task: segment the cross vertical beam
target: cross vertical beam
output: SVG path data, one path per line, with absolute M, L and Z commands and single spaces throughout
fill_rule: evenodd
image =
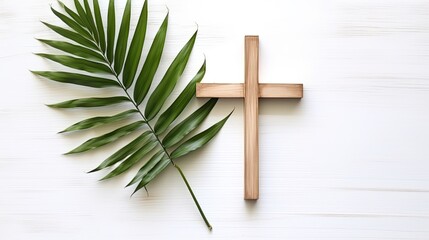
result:
M 259 164 L 258 131 L 258 107 L 259 85 L 258 74 L 259 70 L 259 40 L 258 36 L 245 36 L 245 74 L 244 97 L 244 122 L 245 142 L 244 146 L 245 150 L 244 177 L 244 198 L 248 200 L 256 200 L 259 196 Z

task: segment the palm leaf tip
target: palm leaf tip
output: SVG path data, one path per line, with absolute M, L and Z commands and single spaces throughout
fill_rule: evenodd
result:
M 95 168 L 91 170 L 86 172 L 87 174 L 96 172 L 102 169 L 96 168 Z
M 58 0 L 57 1 L 57 2 L 60 6 L 60 7 L 64 8 L 65 6 L 65 5 L 62 1 Z

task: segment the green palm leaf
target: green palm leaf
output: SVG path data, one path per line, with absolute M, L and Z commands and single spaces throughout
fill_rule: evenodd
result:
M 101 50 L 104 52 L 106 49 L 106 43 L 104 30 L 102 18 L 98 0 L 93 0 L 94 16 L 95 16 L 97 31 L 99 38 Z
M 187 136 L 187 135 L 201 124 L 211 111 L 215 105 L 218 99 L 210 99 L 206 103 L 176 126 L 163 138 L 163 145 L 168 148 L 178 143 Z
M 127 118 L 131 115 L 138 112 L 137 110 L 133 109 L 125 111 L 112 116 L 105 116 L 95 117 L 87 119 L 80 121 L 61 131 L 58 133 L 62 133 L 74 131 L 87 129 L 92 128 L 106 124 L 111 123 L 122 120 Z
M 123 173 L 132 167 L 138 162 L 149 152 L 157 146 L 157 142 L 152 140 L 153 141 L 148 141 L 144 146 L 130 156 L 120 164 L 120 165 L 107 175 L 100 180 L 105 180 L 121 174 Z
M 95 37 L 94 33 L 95 33 L 93 26 L 90 23 L 84 8 L 83 7 L 80 3 L 79 0 L 74 0 L 75 7 L 80 18 L 84 24 L 84 25 L 93 35 Z
M 78 14 L 69 8 L 62 2 L 58 0 L 59 5 L 63 8 L 68 15 L 76 22 L 82 26 L 85 26 L 84 22 L 82 20 Z
M 103 179 L 109 179 L 129 171 L 141 162 L 145 161 L 134 177 L 127 186 L 137 184 L 134 193 L 143 188 L 160 175 L 170 164 L 178 170 L 207 226 L 211 228 L 183 172 L 174 160 L 202 147 L 210 141 L 221 129 L 231 114 L 198 135 L 192 136 L 192 132 L 204 121 L 216 104 L 217 99 L 211 99 L 179 123 L 174 122 L 187 107 L 194 97 L 196 84 L 203 79 L 206 69 L 206 61 L 169 107 L 163 110 L 164 104 L 170 96 L 186 67 L 196 40 L 197 30 L 178 53 L 152 92 L 149 91 L 160 63 L 167 35 L 168 17 L 167 13 L 155 36 L 146 55 L 142 55 L 148 24 L 148 1 L 144 2 L 129 47 L 128 42 L 130 28 L 131 0 L 127 0 L 117 36 L 116 35 L 116 13 L 114 0 L 109 1 L 107 16 L 107 26 L 105 30 L 98 0 L 92 0 L 92 10 L 89 0 L 83 0 L 83 6 L 78 0 L 74 0 L 76 12 L 60 2 L 59 3 L 65 14 L 53 9 L 53 13 L 68 26 L 64 28 L 43 22 L 46 26 L 69 41 L 38 39 L 43 43 L 64 52 L 64 55 L 40 53 L 36 55 L 58 63 L 68 68 L 84 71 L 95 75 L 82 74 L 65 71 L 31 71 L 35 74 L 54 81 L 95 88 L 115 87 L 124 92 L 120 96 L 90 97 L 69 100 L 47 106 L 55 108 L 78 108 L 107 107 L 114 104 L 124 103 L 128 105 L 125 110 L 114 115 L 97 116 L 82 120 L 64 129 L 61 133 L 90 129 L 99 126 L 132 119 L 139 116 L 141 120 L 130 123 L 97 137 L 91 138 L 66 154 L 73 154 L 89 151 L 114 142 L 131 133 L 141 131 L 139 136 L 127 142 L 90 172 L 95 172 L 111 167 L 115 167 Z M 127 90 L 134 87 L 133 99 Z M 140 106 L 147 95 L 149 99 L 144 106 Z M 181 143 L 174 151 L 169 152 L 170 148 Z M 138 66 L 143 64 L 142 69 L 137 73 Z M 162 134 L 172 127 L 165 136 Z M 158 117 L 156 123 L 150 121 Z M 145 111 L 141 112 L 140 107 L 144 107 Z M 189 139 L 182 143 L 185 138 Z
M 191 100 L 195 95 L 196 87 L 196 83 L 200 82 L 204 76 L 206 69 L 206 63 L 205 60 L 202 66 L 196 75 L 189 83 L 181 93 L 166 111 L 161 114 L 155 125 L 154 131 L 158 135 L 164 132 L 167 128 L 180 114 L 185 108 Z
M 58 108 L 66 108 L 87 107 L 98 107 L 111 105 L 116 104 L 123 102 L 129 102 L 128 98 L 124 96 L 114 96 L 116 97 L 96 98 L 85 98 L 70 100 L 54 104 L 50 104 L 48 105 L 49 107 Z
M 83 59 L 81 58 L 77 58 L 65 55 L 56 55 L 39 53 L 35 55 L 37 55 L 61 64 L 68 67 L 88 72 L 93 73 L 111 73 L 111 69 L 106 65 L 102 63 L 92 61 Z
M 81 16 L 81 18 L 86 18 L 89 24 L 89 26 L 93 34 L 94 38 L 96 42 L 99 42 L 99 35 L 97 29 L 95 25 L 95 21 L 94 21 L 91 9 L 89 5 L 88 0 L 82 0 L 84 1 L 85 15 Z
M 132 132 L 143 125 L 144 121 L 139 121 L 122 127 L 98 137 L 93 138 L 88 140 L 74 149 L 65 154 L 71 154 L 83 152 L 91 150 L 107 144 L 117 140 L 118 139 Z
M 171 93 L 184 70 L 193 48 L 197 34 L 197 30 L 194 34 L 178 54 L 173 61 L 169 67 L 163 78 L 159 84 L 155 89 L 151 95 L 146 106 L 145 115 L 148 120 L 152 120 L 158 113 L 163 105 L 165 101 Z
M 131 0 L 127 0 L 122 19 L 118 35 L 118 37 L 116 45 L 114 61 L 114 68 L 117 74 L 119 75 L 122 69 L 127 48 L 127 44 L 129 32 L 130 23 L 131 7 Z
M 119 87 L 120 85 L 115 81 L 110 79 L 90 76 L 81 74 L 65 72 L 40 71 L 32 71 L 33 73 L 38 75 L 49 79 L 54 81 L 79 85 L 97 88 L 107 87 L 116 86 L 114 87 Z
M 114 51 L 115 33 L 116 26 L 115 15 L 115 9 L 114 0 L 110 0 L 109 2 L 108 11 L 107 33 L 107 40 L 106 53 L 108 61 L 111 63 L 113 62 Z
M 155 74 L 159 65 L 161 58 L 165 42 L 167 30 L 168 22 L 168 14 L 167 14 L 156 35 L 151 46 L 142 69 L 136 81 L 134 93 L 134 99 L 137 104 L 140 104 L 146 96 L 152 83 Z
M 64 37 L 73 41 L 86 47 L 91 48 L 97 50 L 97 46 L 95 43 L 80 35 L 79 33 L 56 26 L 42 21 L 42 23 L 57 33 Z
M 104 61 L 104 57 L 98 53 L 90 49 L 77 45 L 66 42 L 61 41 L 38 39 L 39 41 L 52 47 L 60 50 L 67 53 L 80 57 L 93 60 Z
M 147 1 L 145 1 L 139 18 L 133 38 L 130 45 L 127 57 L 125 62 L 123 76 L 123 81 L 125 88 L 129 88 L 133 82 L 140 58 L 143 47 L 146 32 L 148 12 L 147 11 Z
M 117 151 L 101 163 L 99 166 L 89 172 L 95 172 L 100 170 L 111 166 L 121 161 L 136 151 L 144 145 L 149 137 L 150 137 L 150 132 L 146 131 L 138 137 L 128 144 Z
M 229 115 L 206 130 L 196 135 L 188 140 L 182 144 L 171 153 L 171 158 L 175 159 L 183 156 L 187 154 L 200 148 L 209 142 L 219 131 L 223 126 L 232 113 L 232 111 Z
M 89 38 L 91 37 L 87 30 L 86 30 L 80 25 L 76 22 L 63 14 L 57 11 L 53 8 L 51 7 L 52 12 L 59 18 L 67 25 L 77 32 L 83 35 L 84 37 Z
M 159 159 L 159 160 L 154 166 L 149 169 L 147 173 L 142 176 L 140 181 L 133 193 L 133 194 L 142 188 L 147 186 L 148 182 L 149 183 L 163 171 L 171 162 L 171 160 L 167 157 L 163 157 Z
M 149 159 L 140 169 L 134 178 L 128 183 L 126 187 L 127 187 L 141 181 L 146 174 L 161 161 L 164 159 L 169 159 L 163 150 L 160 150 Z

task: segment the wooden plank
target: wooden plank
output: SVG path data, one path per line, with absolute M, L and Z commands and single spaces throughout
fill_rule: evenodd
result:
M 303 96 L 303 84 L 274 84 L 268 83 L 270 84 L 259 84 L 259 97 L 262 98 L 302 98 Z
M 197 83 L 196 88 L 196 96 L 199 97 L 220 98 L 243 98 L 244 96 L 244 84 L 241 83 L 237 84 L 227 84 L 205 83 Z
M 258 76 L 259 40 L 258 36 L 245 36 L 245 78 L 244 97 L 245 143 L 245 164 L 244 183 L 245 187 L 244 194 L 244 199 L 249 200 L 257 200 L 259 197 L 259 159 L 258 126 L 258 98 L 259 94 L 258 85 Z
M 197 83 L 196 90 L 196 96 L 199 97 L 222 98 L 244 98 L 244 84 L 240 83 L 234 84 L 224 83 L 226 84 L 206 83 Z M 263 83 L 259 83 L 259 98 L 303 98 L 303 84 L 283 84 Z

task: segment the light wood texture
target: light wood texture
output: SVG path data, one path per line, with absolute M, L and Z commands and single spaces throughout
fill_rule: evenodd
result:
M 259 83 L 258 77 L 259 73 L 259 36 L 245 36 L 245 70 L 244 103 L 244 128 L 245 148 L 244 171 L 245 169 L 244 178 L 244 198 L 247 200 L 257 200 L 259 197 L 259 140 L 258 129 L 259 109 L 258 105 L 259 103 L 258 99 L 259 91 L 258 87 Z
M 269 83 L 271 84 L 259 84 L 259 97 L 262 98 L 278 98 L 295 99 L 299 99 L 303 97 L 303 84 L 273 84 Z
M 197 83 L 196 88 L 196 95 L 197 97 L 206 98 L 243 98 L 244 96 L 244 84 L 239 83 L 235 84 L 231 84 L 225 83 L 226 84 L 206 83 Z
M 0 240 L 140 240 L 145 239 L 262 240 L 429 240 L 429 21 L 427 0 L 335 0 L 331 1 L 227 0 L 208 1 L 194 0 L 149 0 L 149 24 L 144 51 L 148 51 L 155 35 L 166 14 L 166 5 L 170 8 L 169 25 L 164 53 L 154 81 L 160 81 L 171 62 L 196 29 L 194 22 L 199 24 L 198 37 L 186 71 L 165 106 L 167 108 L 199 70 L 206 54 L 207 70 L 203 82 L 244 83 L 244 35 L 255 33 L 260 35 L 259 81 L 274 83 L 305 83 L 305 97 L 300 100 L 259 99 L 260 198 L 257 202 L 243 200 L 243 99 L 220 99 L 210 115 L 196 132 L 202 131 L 221 119 L 235 107 L 234 112 L 221 131 L 205 148 L 178 161 L 213 227 L 212 233 L 207 230 L 184 184 L 174 168 L 169 168 L 148 186 L 149 196 L 144 190 L 130 197 L 134 187 L 124 188 L 139 168 L 109 181 L 98 182 L 108 171 L 85 174 L 137 135 L 133 134 L 118 143 L 75 156 L 61 155 L 88 139 L 108 132 L 111 126 L 101 126 L 88 131 L 63 135 L 57 132 L 78 121 L 99 115 L 111 115 L 124 111 L 124 105 L 93 109 L 63 110 L 52 109 L 43 105 L 75 98 L 123 94 L 113 89 L 90 89 L 56 83 L 33 76 L 28 70 L 65 70 L 61 65 L 33 56 L 34 52 L 56 52 L 33 38 L 61 39 L 42 24 L 40 20 L 64 26 L 49 10 L 50 4 L 60 10 L 54 0 L 2 0 L 0 4 L 0 66 L 2 77 L 0 94 Z M 143 0 L 133 0 L 132 18 L 137 20 Z M 116 0 L 118 18 L 122 13 L 126 0 Z M 192 110 L 201 105 L 208 99 L 197 99 L 190 103 Z M 108 0 L 99 0 L 102 13 L 107 10 Z M 184 118 L 192 113 L 188 108 L 180 117 Z M 120 122 L 113 126 L 119 127 L 129 122 Z M 73 0 L 63 0 L 67 4 L 73 5 Z
M 204 98 L 244 98 L 244 84 L 239 83 L 231 84 L 227 83 L 223 84 L 211 83 L 197 83 L 196 90 L 196 96 Z M 264 83 L 260 83 L 258 88 L 259 90 L 259 98 L 294 98 L 298 99 L 303 97 L 303 84 L 282 84 Z

